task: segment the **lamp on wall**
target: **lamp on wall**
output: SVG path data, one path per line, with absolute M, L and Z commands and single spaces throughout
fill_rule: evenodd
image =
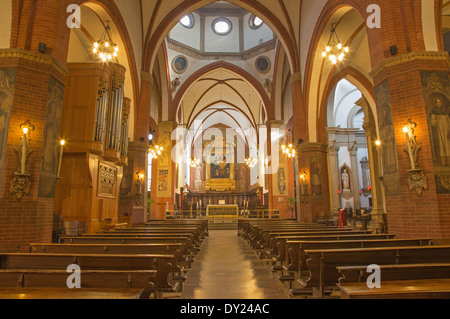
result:
M 349 47 L 348 46 L 344 46 L 341 42 L 336 31 L 336 23 L 331 24 L 331 34 L 330 39 L 326 47 L 322 53 L 323 58 L 328 58 L 332 64 L 336 64 L 343 61 L 345 56 L 349 51 Z
M 20 131 L 22 135 L 20 145 L 15 149 L 19 156 L 20 167 L 15 174 L 15 176 L 10 183 L 10 193 L 16 195 L 18 200 L 22 199 L 24 195 L 29 195 L 30 187 L 31 186 L 30 179 L 30 175 L 27 171 L 26 166 L 27 160 L 31 153 L 33 152 L 30 147 L 30 140 L 31 142 L 30 134 L 35 128 L 28 119 L 27 121 L 20 126 Z
M 136 184 L 136 190 L 135 203 L 136 205 L 140 205 L 142 202 L 142 186 L 145 175 L 143 174 L 140 171 L 136 173 L 137 177 Z
M 60 146 L 59 157 L 58 170 L 57 175 L 57 179 L 63 179 L 60 177 L 60 173 L 61 167 L 63 154 L 64 150 L 64 145 L 65 147 L 66 141 L 64 140 L 60 140 Z
M 418 195 L 421 196 L 424 190 L 428 190 L 428 184 L 427 177 L 424 175 L 423 170 L 418 167 L 417 163 L 418 155 L 418 151 L 422 148 L 418 144 L 416 139 L 415 130 L 418 124 L 413 122 L 409 118 L 407 122 L 403 127 L 403 132 L 405 133 L 406 143 L 405 152 L 408 154 L 411 167 L 408 171 L 409 175 L 409 187 L 410 191 L 415 190 Z
M 300 180 L 301 199 L 301 203 L 308 203 L 308 198 L 307 189 L 308 185 L 306 180 L 307 178 L 307 173 L 305 172 L 299 176 Z
M 118 57 L 119 48 L 116 43 L 113 42 L 110 33 L 111 29 L 107 20 L 105 30 L 100 39 L 93 44 L 94 47 L 93 52 L 95 54 L 104 62 L 111 61 L 113 57 Z

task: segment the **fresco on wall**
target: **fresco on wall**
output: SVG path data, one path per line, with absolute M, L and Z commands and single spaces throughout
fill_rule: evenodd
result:
M 322 195 L 322 189 L 321 168 L 321 164 L 319 156 L 315 156 L 311 158 L 310 166 L 311 182 L 311 189 L 313 197 L 314 198 L 315 197 L 320 198 Z
M 11 111 L 13 99 L 14 88 L 17 70 L 13 69 L 1 69 L 0 72 L 0 194 L 2 189 L 4 169 L 7 149 L 7 144 L 9 125 L 11 115 Z
M 386 193 L 385 191 L 386 196 L 395 196 L 401 194 L 399 172 L 396 147 L 395 132 L 392 115 L 390 97 L 389 84 L 387 80 L 375 88 L 375 95 L 377 106 L 378 119 L 379 123 L 380 138 L 382 142 L 381 153 L 382 161 L 383 183 Z
M 168 190 L 168 179 L 169 171 L 167 170 L 159 170 L 158 177 L 158 191 L 160 192 L 164 192 Z
M 55 196 L 56 178 L 59 163 L 60 131 L 60 127 L 62 115 L 64 89 L 64 85 L 60 83 L 53 78 L 50 78 L 45 124 L 43 153 L 41 165 L 41 172 L 39 184 L 39 197 L 52 198 Z
M 286 178 L 285 169 L 283 168 L 279 168 L 277 176 L 277 180 L 278 190 L 280 195 L 285 195 L 286 189 Z
M 426 111 L 428 119 L 428 127 L 432 152 L 437 190 L 437 194 L 450 194 L 450 87 L 448 73 L 444 72 L 421 71 L 422 84 L 426 106 Z

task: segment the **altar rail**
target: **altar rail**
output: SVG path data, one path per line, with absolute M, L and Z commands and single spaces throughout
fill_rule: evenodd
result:
M 256 219 L 254 218 L 263 219 L 280 219 L 280 214 L 279 210 L 275 209 L 251 209 L 247 210 L 239 209 L 238 212 L 238 218 L 245 218 Z M 207 218 L 207 210 L 203 209 L 195 209 L 191 210 L 168 210 L 166 213 L 166 219 L 196 219 Z

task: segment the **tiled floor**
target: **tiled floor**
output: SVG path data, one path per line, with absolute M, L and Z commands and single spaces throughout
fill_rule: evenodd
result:
M 237 230 L 209 230 L 209 237 L 205 239 L 188 275 L 181 294 L 181 299 L 285 299 L 289 298 L 287 294 L 283 289 L 281 282 L 276 279 L 257 256 L 254 250 L 241 238 L 237 236 Z

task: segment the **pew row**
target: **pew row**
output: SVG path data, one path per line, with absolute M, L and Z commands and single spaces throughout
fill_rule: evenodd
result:
M 81 270 L 156 270 L 155 292 L 158 298 L 162 297 L 164 292 L 173 292 L 174 288 L 169 281 L 169 277 L 172 267 L 171 262 L 175 256 L 171 255 L 132 255 L 84 254 L 57 254 L 25 253 L 20 254 L 16 253 L 14 254 L 0 254 L 0 269 L 61 269 L 66 270 L 69 265 L 75 264 L 79 266 Z
M 333 287 L 339 282 L 339 272 L 336 267 L 343 266 L 368 266 L 373 264 L 378 265 L 406 264 L 429 263 L 446 263 L 450 262 L 450 246 L 420 246 L 418 247 L 393 247 L 354 249 L 339 249 L 305 250 L 307 257 L 307 271 L 300 273 L 300 277 L 297 281 L 305 288 L 312 288 L 314 297 L 325 297 L 325 287 Z
M 80 273 L 80 289 L 83 291 L 91 292 L 85 296 L 81 295 L 76 299 L 89 299 L 95 296 L 94 291 L 98 292 L 97 298 L 104 297 L 105 293 L 111 291 L 114 297 L 118 298 L 114 293 L 120 292 L 124 294 L 136 294 L 136 290 L 139 289 L 136 299 L 149 299 L 154 291 L 154 287 L 156 280 L 157 270 L 151 270 L 129 271 L 107 270 L 82 270 Z M 66 270 L 48 269 L 0 269 L 0 299 L 7 297 L 2 292 L 2 288 L 15 288 L 15 292 L 25 295 L 31 292 L 26 288 L 60 288 L 55 290 L 43 290 L 42 293 L 50 293 L 51 296 L 57 292 L 71 299 L 77 297 L 71 293 L 74 289 L 67 288 L 67 281 L 70 274 Z M 11 294 L 11 289 L 6 291 Z M 40 300 L 44 295 L 39 295 Z

